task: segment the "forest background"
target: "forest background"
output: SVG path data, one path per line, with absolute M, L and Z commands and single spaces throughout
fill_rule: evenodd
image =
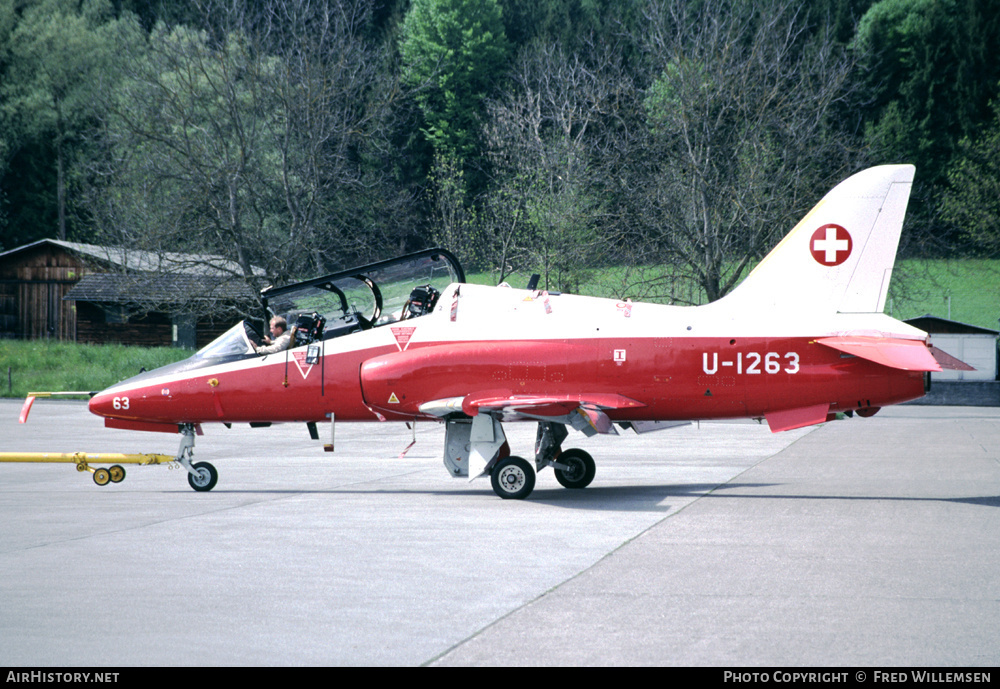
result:
M 872 164 L 913 163 L 918 171 L 900 251 L 905 259 L 1000 259 L 1000 0 L 193 0 L 0 0 L 0 252 L 45 237 L 145 250 L 225 256 L 255 290 L 438 244 L 495 283 L 537 271 L 543 288 L 678 303 L 700 303 L 723 296 L 836 182 Z M 994 274 L 980 290 L 996 293 Z

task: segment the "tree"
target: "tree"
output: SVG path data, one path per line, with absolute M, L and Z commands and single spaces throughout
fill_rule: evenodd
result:
M 947 185 L 948 172 L 962 139 L 972 136 L 991 119 L 990 102 L 999 95 L 1000 66 L 995 57 L 1000 48 L 1000 2 L 994 0 L 878 0 L 860 20 L 853 46 L 860 60 L 868 104 L 864 110 L 867 143 L 877 161 L 914 163 L 918 170 L 901 249 L 904 253 L 951 253 L 962 236 L 948 233 L 939 221 L 941 195 Z
M 474 211 L 467 200 L 466 178 L 459 159 L 453 152 L 446 150 L 435 154 L 434 163 L 428 178 L 431 197 L 432 226 L 431 235 L 435 244 L 449 248 L 467 269 L 477 269 L 482 265 L 483 237 L 476 224 Z
M 629 266 L 653 266 L 668 286 L 680 278 L 698 283 L 709 301 L 717 299 L 734 287 L 754 260 L 762 256 L 818 198 L 817 189 L 825 190 L 858 167 L 862 157 L 852 139 L 852 123 L 849 119 L 851 61 L 827 35 L 812 36 L 792 4 L 711 0 L 695 4 L 678 0 L 654 0 L 647 5 L 645 45 L 650 76 L 644 100 L 647 128 L 633 130 L 618 178 L 626 181 L 618 190 L 629 222 L 622 224 L 615 242 Z M 669 288 L 662 296 L 681 301 L 686 298 Z M 653 292 L 654 284 L 635 284 L 630 288 Z
M 274 196 L 269 181 L 278 175 L 273 158 L 269 159 L 265 120 L 272 115 L 260 89 L 264 70 L 274 69 L 273 62 L 257 58 L 246 37 L 234 32 L 216 43 L 207 32 L 159 24 L 144 47 L 123 57 L 124 80 L 109 105 L 101 142 L 107 147 L 107 186 L 93 190 L 91 209 L 111 235 L 111 243 L 156 251 L 175 250 L 223 254 L 235 261 L 242 276 L 251 284 L 258 279 L 252 267 L 265 255 L 265 246 L 280 250 L 282 242 L 271 230 L 269 208 Z
M 438 152 L 448 151 L 464 161 L 477 151 L 478 145 L 476 134 L 480 103 L 493 89 L 507 58 L 508 46 L 502 21 L 500 7 L 496 0 L 414 0 L 404 20 L 400 44 L 404 81 L 417 90 L 416 97 L 424 117 L 424 135 L 431 141 Z
M 261 267 L 271 280 L 319 274 L 379 250 L 397 239 L 406 200 L 389 183 L 384 171 L 386 112 L 391 107 L 392 85 L 379 77 L 380 52 L 359 36 L 367 17 L 367 2 L 251 3 L 236 1 L 209 5 L 203 30 L 157 24 L 143 46 L 122 57 L 123 83 L 107 106 L 108 115 L 95 142 L 104 148 L 103 167 L 93 167 L 89 209 L 99 224 L 109 230 L 111 242 L 158 251 L 185 251 L 221 255 L 233 261 L 241 278 L 259 289 L 266 279 L 254 267 Z
M 550 44 L 559 44 L 567 51 L 573 53 L 586 48 L 589 42 L 601 39 L 632 27 L 624 25 L 635 18 L 633 3 L 624 3 L 613 0 L 500 0 L 507 36 L 513 45 L 526 49 L 531 43 Z
M 854 47 L 863 61 L 865 79 L 870 99 L 870 137 L 880 142 L 887 156 L 914 163 L 928 179 L 940 180 L 959 140 L 989 118 L 989 102 L 996 95 L 1000 69 L 995 60 L 996 51 L 1000 46 L 1000 3 L 990 0 L 880 0 L 865 13 L 858 26 Z
M 273 134 L 278 144 L 283 219 L 295 244 L 308 249 L 316 273 L 381 258 L 385 249 L 402 250 L 411 236 L 413 197 L 397 183 L 393 171 L 401 164 L 402 154 L 390 139 L 399 122 L 400 106 L 406 99 L 386 45 L 368 39 L 375 3 L 370 0 L 317 0 L 305 3 L 289 3 L 275 0 L 264 4 L 266 18 L 260 31 L 266 36 L 260 43 L 278 61 L 274 79 L 263 86 L 279 112 Z
M 51 150 L 55 158 L 57 231 L 60 239 L 67 237 L 67 181 L 71 146 L 95 114 L 96 93 L 110 87 L 106 79 L 107 69 L 114 56 L 113 46 L 117 44 L 116 34 L 122 29 L 114 18 L 110 0 L 37 0 L 26 4 L 19 16 L 7 6 L 0 13 L 0 24 L 14 25 L 7 38 L 7 63 L 0 91 L 10 130 L 18 134 L 18 147 L 31 142 L 43 143 L 37 150 Z M 8 140 L 7 149 L 14 148 Z
M 592 45 L 586 60 L 579 54 L 567 55 L 559 46 L 538 44 L 525 50 L 510 77 L 510 93 L 490 102 L 484 134 L 493 178 L 482 203 L 481 220 L 488 224 L 489 266 L 503 276 L 515 262 L 540 272 L 548 289 L 578 290 L 582 271 L 594 264 L 603 209 L 602 150 L 619 115 L 620 102 L 632 89 L 612 51 Z
M 974 139 L 967 138 L 960 142 L 959 151 L 948 171 L 948 186 L 942 197 L 942 218 L 960 229 L 960 234 L 970 243 L 973 251 L 991 257 L 1000 256 L 1000 101 L 995 106 L 996 115 L 991 125 Z

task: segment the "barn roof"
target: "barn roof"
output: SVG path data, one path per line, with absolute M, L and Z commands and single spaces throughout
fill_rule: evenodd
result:
M 0 253 L 0 261 L 46 245 L 56 246 L 85 258 L 104 264 L 108 267 L 141 272 L 212 276 L 227 275 L 240 276 L 243 272 L 238 263 L 221 256 L 206 254 L 190 254 L 175 252 L 154 252 L 123 247 L 115 247 L 86 244 L 53 239 L 44 239 Z M 254 266 L 253 273 L 261 277 L 265 274 L 263 270 Z
M 66 295 L 63 300 L 74 301 L 86 301 L 98 303 L 148 303 L 162 304 L 188 301 L 227 301 L 253 299 L 256 293 L 242 280 L 237 278 L 221 279 L 216 275 L 172 274 L 162 273 L 95 273 L 84 276 Z
M 948 334 L 969 334 L 1000 335 L 1000 331 L 994 330 L 926 314 L 923 316 L 907 319 L 906 323 L 929 333 Z

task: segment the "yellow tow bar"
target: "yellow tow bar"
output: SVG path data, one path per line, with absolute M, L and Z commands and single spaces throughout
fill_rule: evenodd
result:
M 90 471 L 93 475 L 93 479 L 97 485 L 104 486 L 110 482 L 118 483 L 124 480 L 126 473 L 121 464 L 152 465 L 169 463 L 175 461 L 175 457 L 169 455 L 155 454 L 91 453 L 57 453 L 29 452 L 25 453 L 9 452 L 0 452 L 0 462 L 55 463 L 75 463 L 78 472 Z M 90 463 L 113 464 L 110 468 L 96 467 L 91 467 Z

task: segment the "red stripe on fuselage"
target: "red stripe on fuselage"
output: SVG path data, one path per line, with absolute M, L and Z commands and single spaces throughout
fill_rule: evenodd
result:
M 91 411 L 110 418 L 169 423 L 323 421 L 330 412 L 343 421 L 377 420 L 373 409 L 392 421 L 422 417 L 417 407 L 424 402 L 489 391 L 506 392 L 511 395 L 617 394 L 636 400 L 646 406 L 608 411 L 615 421 L 758 417 L 767 412 L 830 403 L 832 411 L 887 405 L 921 397 L 924 391 L 922 374 L 892 369 L 818 345 L 809 338 L 692 338 L 609 338 L 428 343 L 413 342 L 405 351 L 385 346 L 358 351 L 330 353 L 304 378 L 293 362 L 288 364 L 287 387 L 284 356 L 265 366 L 251 358 L 246 365 L 208 368 L 186 378 L 130 387 L 127 381 L 91 399 Z
M 760 416 L 769 411 L 829 403 L 834 411 L 890 404 L 922 396 L 923 375 L 893 370 L 855 357 L 846 358 L 805 338 L 746 339 L 730 338 L 648 338 L 628 340 L 603 338 L 576 340 L 466 342 L 428 345 L 368 359 L 362 366 L 362 385 L 366 403 L 383 413 L 401 417 L 417 415 L 419 405 L 427 401 L 476 394 L 483 390 L 505 391 L 512 396 L 613 393 L 641 402 L 645 406 L 607 412 L 613 420 L 656 420 Z

